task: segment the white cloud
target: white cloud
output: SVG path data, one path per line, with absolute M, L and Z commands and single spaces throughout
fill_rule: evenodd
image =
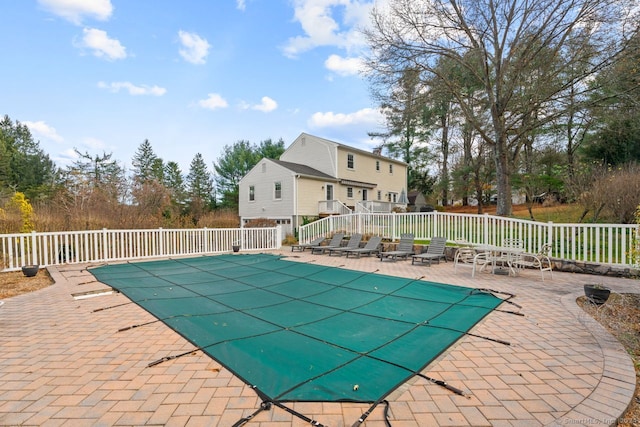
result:
M 82 146 L 86 148 L 88 148 L 95 151 L 98 150 L 103 150 L 107 147 L 105 143 L 101 140 L 97 138 L 91 137 L 87 137 L 82 140 Z
M 362 59 L 357 57 L 345 58 L 335 54 L 331 54 L 325 62 L 325 67 L 331 71 L 343 76 L 356 75 L 360 73 L 364 69 L 364 65 Z
M 244 11 L 246 8 L 246 4 L 245 0 L 236 0 L 237 8 L 238 9 Z
M 56 129 L 51 126 L 47 125 L 44 121 L 35 121 L 37 122 L 29 121 L 24 121 L 23 124 L 27 126 L 32 134 L 37 137 L 53 141 L 58 143 L 63 141 L 64 139 L 57 133 Z
M 278 106 L 277 102 L 271 98 L 266 96 L 265 96 L 261 98 L 261 103 L 256 105 L 251 106 L 252 109 L 264 112 L 270 112 L 275 110 Z
M 115 82 L 107 83 L 100 81 L 97 86 L 102 89 L 106 89 L 112 92 L 116 93 L 123 89 L 128 91 L 130 95 L 146 95 L 161 96 L 166 93 L 166 89 L 156 85 L 152 86 L 144 85 L 137 86 L 129 82 Z
M 40 5 L 52 13 L 70 21 L 75 24 L 80 25 L 84 17 L 91 17 L 103 21 L 107 20 L 111 15 L 113 11 L 113 7 L 110 0 L 38 0 Z
M 309 126 L 316 128 L 336 127 L 365 124 L 371 124 L 376 125 L 381 124 L 384 118 L 379 110 L 370 108 L 365 108 L 355 112 L 346 114 L 342 113 L 324 112 L 317 112 L 312 115 L 308 122 Z
M 220 108 L 224 108 L 228 107 L 228 103 L 221 95 L 214 93 L 209 93 L 207 99 L 202 100 L 198 101 L 198 105 L 203 108 L 214 110 Z
M 319 46 L 335 46 L 349 50 L 363 46 L 364 42 L 359 27 L 366 25 L 373 2 L 368 2 L 360 0 L 294 0 L 294 20 L 301 24 L 304 35 L 290 38 L 284 49 L 284 54 L 289 57 L 295 57 L 299 54 Z
M 56 164 L 64 166 L 71 165 L 75 161 L 79 159 L 79 156 L 76 151 L 72 148 L 68 148 L 58 153 L 54 160 Z
M 82 42 L 78 44 L 78 47 L 92 49 L 95 56 L 109 60 L 123 59 L 127 57 L 126 48 L 116 39 L 109 38 L 109 37 L 105 31 L 92 28 L 84 28 Z
M 192 33 L 180 30 L 178 35 L 183 48 L 179 50 L 179 54 L 188 62 L 195 64 L 204 64 L 210 48 L 211 47 L 207 40 L 194 33 Z

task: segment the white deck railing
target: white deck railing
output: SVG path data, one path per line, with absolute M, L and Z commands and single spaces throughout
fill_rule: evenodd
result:
M 204 229 L 185 229 L 103 230 L 55 232 L 37 232 L 0 235 L 0 271 L 8 271 L 19 270 L 22 266 L 36 264 L 43 266 L 71 263 L 83 263 L 117 261 L 172 256 L 197 255 L 228 252 L 232 250 L 232 245 L 239 244 L 242 250 L 271 250 L 281 248 L 282 232 L 280 226 L 271 228 Z
M 351 209 L 339 200 L 326 200 L 318 202 L 318 212 L 321 214 L 343 215 L 352 213 Z
M 300 243 L 306 243 L 319 236 L 329 236 L 335 232 L 358 233 L 369 235 L 378 235 L 391 240 L 398 240 L 401 233 L 413 233 L 416 240 L 428 240 L 435 236 L 445 237 L 450 242 L 466 242 L 472 244 L 500 245 L 505 238 L 516 238 L 522 240 L 528 252 L 537 252 L 544 243 L 552 244 L 552 257 L 587 262 L 633 266 L 639 262 L 634 257 L 633 248 L 637 241 L 638 226 L 631 224 L 559 224 L 551 222 L 546 223 L 488 215 L 444 213 L 435 211 L 427 213 L 358 213 L 328 217 L 300 227 L 299 236 Z

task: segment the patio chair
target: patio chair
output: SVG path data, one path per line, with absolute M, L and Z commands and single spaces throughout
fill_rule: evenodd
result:
M 325 240 L 325 237 L 318 237 L 309 243 L 303 244 L 299 244 L 291 245 L 291 251 L 293 252 L 297 250 L 298 251 L 304 252 L 306 250 L 305 249 L 313 247 L 318 246 Z
M 472 268 L 472 277 L 475 277 L 476 270 L 483 271 L 488 266 L 492 266 L 493 262 L 492 255 L 486 251 L 479 251 L 475 248 L 471 247 L 462 247 L 458 249 L 454 258 L 454 272 L 457 273 L 458 267 L 468 267 Z
M 454 272 L 457 273 L 458 266 L 464 266 L 473 268 L 475 267 L 474 260 L 475 262 L 476 250 L 471 247 L 460 247 L 456 252 L 454 259 Z
M 401 238 L 395 250 L 386 252 L 380 252 L 380 260 L 382 261 L 386 259 L 390 260 L 395 261 L 399 258 L 406 259 L 410 256 L 415 254 L 413 247 L 414 238 L 414 234 L 411 233 L 401 234 Z
M 317 253 L 322 254 L 327 250 L 331 248 L 336 248 L 341 246 L 341 243 L 344 237 L 344 233 L 335 233 L 332 237 L 328 245 L 319 245 L 311 247 L 311 253 L 313 254 Z
M 494 257 L 488 252 L 482 251 L 483 252 L 478 252 L 474 255 L 472 265 L 472 277 L 475 277 L 476 268 L 480 267 L 478 271 L 483 271 L 488 265 L 493 269 L 495 265 Z
M 329 253 L 329 256 L 333 256 L 331 255 L 336 254 L 341 257 L 345 251 L 348 250 L 358 248 L 362 239 L 362 234 L 355 233 L 352 234 L 347 243 L 346 246 L 342 246 L 328 249 Z
M 346 254 L 346 259 L 352 254 L 358 258 L 362 255 L 370 256 L 374 254 L 380 254 L 380 245 L 382 240 L 382 236 L 373 236 L 366 242 L 365 246 L 361 248 L 357 248 L 349 249 L 344 251 Z
M 544 244 L 537 254 L 525 253 L 518 254 L 518 256 L 514 262 L 515 268 L 530 268 L 539 269 L 542 277 L 542 281 L 544 282 L 544 271 L 549 271 L 552 280 L 553 278 L 552 272 L 553 268 L 549 255 L 551 251 L 551 246 L 548 244 Z
M 419 254 L 413 255 L 412 260 L 412 265 L 414 265 L 416 261 L 420 261 L 421 264 L 427 262 L 430 267 L 433 260 L 439 263 L 440 259 L 444 259 L 447 263 L 446 255 L 444 254 L 446 242 L 446 238 L 442 237 L 433 237 L 430 242 L 428 246 L 426 251 Z

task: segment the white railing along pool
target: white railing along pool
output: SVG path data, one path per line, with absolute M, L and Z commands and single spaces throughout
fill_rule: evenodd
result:
M 242 250 L 272 250 L 280 248 L 283 237 L 281 227 L 266 227 L 268 228 L 182 229 L 101 230 L 54 232 L 40 232 L 5 234 L 0 234 L 0 271 L 9 271 L 18 270 L 25 265 L 37 265 L 44 266 L 71 263 L 84 263 L 118 261 L 171 256 L 197 255 L 230 252 L 233 245 L 239 245 Z
M 441 236 L 453 243 L 483 245 L 500 245 L 504 239 L 519 239 L 523 241 L 527 252 L 536 253 L 544 244 L 549 243 L 552 247 L 552 257 L 587 262 L 633 266 L 638 264 L 638 252 L 634 249 L 640 237 L 637 224 L 567 224 L 548 222 L 540 222 L 482 214 L 469 214 L 443 213 L 435 211 L 419 213 L 355 213 L 347 215 L 331 216 L 300 227 L 299 232 L 299 241 L 304 244 L 319 236 L 329 236 L 338 231 L 348 234 L 378 235 L 390 240 L 398 240 L 401 233 L 413 233 L 416 240 L 429 240 L 435 236 Z

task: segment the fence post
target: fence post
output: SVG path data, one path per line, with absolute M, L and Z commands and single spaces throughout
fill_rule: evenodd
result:
M 32 231 L 31 234 L 31 265 L 35 265 L 39 264 L 38 259 L 37 252 L 38 254 L 37 245 L 36 231 Z
M 108 261 L 108 250 L 107 233 L 107 229 L 103 227 L 102 232 L 102 257 L 105 262 Z
M 483 238 L 483 244 L 490 244 L 489 239 L 489 218 L 488 213 L 485 213 L 483 223 L 484 221 Z
M 548 221 L 547 236 L 547 242 L 552 248 L 551 254 L 553 254 L 555 247 L 553 240 L 553 230 L 554 226 L 553 221 Z
M 204 253 L 208 253 L 209 252 L 208 247 L 209 247 L 208 243 L 208 236 L 207 227 L 204 227 L 203 230 L 203 240 L 204 238 L 203 247 Z
M 282 225 L 280 224 L 279 223 L 276 227 L 276 249 L 281 249 L 282 245 L 283 237 Z
M 397 234 L 397 216 L 396 212 L 392 211 L 391 214 L 392 214 L 391 218 L 391 222 L 392 226 L 391 235 L 392 241 L 396 240 Z
M 433 233 L 431 237 L 438 236 L 440 236 L 439 231 L 440 227 L 439 220 L 439 213 L 436 209 L 433 213 L 434 222 L 433 227 Z

